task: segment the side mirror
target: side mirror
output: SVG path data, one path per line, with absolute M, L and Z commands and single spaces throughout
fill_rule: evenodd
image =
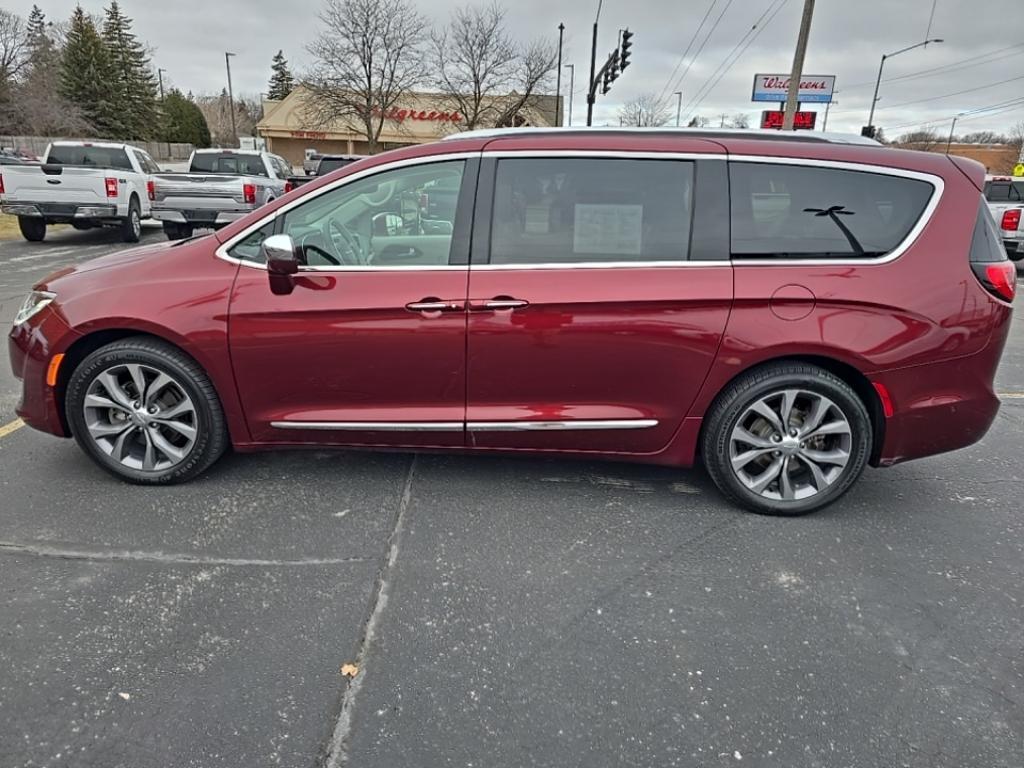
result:
M 272 293 L 276 295 L 286 295 L 291 293 L 294 288 L 293 276 L 299 271 L 299 262 L 293 240 L 289 235 L 279 234 L 267 237 L 261 245 L 261 252 L 266 261 L 269 280 Z
M 299 271 L 299 262 L 293 240 L 289 235 L 281 234 L 268 236 L 261 245 L 262 254 L 266 260 L 268 272 L 277 275 L 293 275 Z

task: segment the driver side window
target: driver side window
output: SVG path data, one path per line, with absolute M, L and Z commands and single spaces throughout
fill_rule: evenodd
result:
M 337 267 L 366 266 L 373 267 L 438 266 L 448 264 L 455 224 L 456 211 L 464 170 L 464 160 L 431 163 L 387 171 L 354 181 L 317 196 L 284 214 L 281 232 L 291 236 L 305 264 L 314 267 Z

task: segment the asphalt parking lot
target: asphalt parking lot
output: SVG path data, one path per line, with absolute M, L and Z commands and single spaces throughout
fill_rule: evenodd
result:
M 701 472 L 603 463 L 365 453 L 290 452 L 228 456 L 195 483 L 161 490 L 124 485 L 96 469 L 75 446 L 13 423 L 18 386 L 3 361 L 0 385 L 0 766 L 356 766 L 360 767 L 495 766 L 1022 766 L 1024 749 L 1024 320 L 1018 314 L 999 378 L 1004 407 L 985 441 L 967 450 L 868 474 L 847 497 L 822 513 L 795 520 L 756 517 L 726 506 Z M 11 318 L 33 282 L 59 266 L 121 248 L 115 232 L 66 231 L 40 244 L 0 241 L 0 317 Z M 339 673 L 343 663 L 359 666 L 352 680 Z

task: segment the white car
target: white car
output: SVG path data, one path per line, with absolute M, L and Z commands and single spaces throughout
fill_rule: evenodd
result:
M 1024 177 L 998 176 L 986 176 L 984 192 L 991 213 L 999 230 L 1009 258 L 1015 261 L 1024 260 Z
M 19 227 L 26 240 L 37 242 L 45 238 L 47 224 L 70 224 L 77 229 L 105 226 L 120 227 L 124 242 L 137 242 L 141 234 L 141 220 L 150 217 L 153 191 L 152 175 L 159 172 L 159 167 L 145 151 L 127 144 L 96 142 L 60 141 L 49 145 L 42 165 L 5 165 L 0 173 L 0 211 L 18 217 Z

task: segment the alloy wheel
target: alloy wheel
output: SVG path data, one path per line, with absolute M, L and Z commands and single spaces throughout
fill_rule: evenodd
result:
M 850 461 L 853 445 L 851 425 L 847 416 L 835 402 L 819 393 L 803 389 L 786 389 L 762 396 L 744 409 L 732 430 L 729 441 L 729 462 L 734 474 L 748 490 L 767 499 L 783 501 L 796 501 L 810 498 L 824 492 L 840 478 Z
M 124 363 L 109 367 L 93 378 L 87 389 L 83 405 L 85 425 L 92 440 L 103 452 L 126 467 L 137 470 L 159 472 L 175 467 L 186 459 L 196 442 L 199 427 L 196 407 L 181 383 L 165 372 L 144 364 Z

